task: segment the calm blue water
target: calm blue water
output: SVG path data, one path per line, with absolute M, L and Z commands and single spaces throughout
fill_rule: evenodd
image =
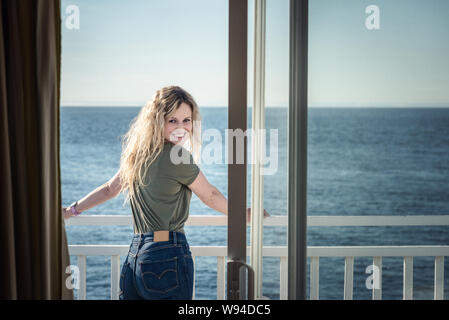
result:
M 406 109 L 366 108 L 309 108 L 308 157 L 308 215 L 434 215 L 449 214 L 449 109 L 437 108 Z M 82 197 L 111 178 L 119 167 L 121 148 L 121 136 L 127 132 L 131 121 L 141 108 L 86 108 L 66 107 L 61 109 L 61 159 L 62 199 L 65 206 Z M 449 245 L 449 227 L 308 227 L 308 246 L 361 245 Z M 275 175 L 265 176 L 264 185 L 265 209 L 273 215 L 287 215 L 287 146 L 288 110 L 284 108 L 266 108 L 266 128 L 278 128 L 279 138 L 278 170 Z M 129 244 L 132 236 L 132 227 L 73 227 L 67 227 L 68 244 Z M 110 299 L 110 257 L 87 257 L 87 299 Z M 343 299 L 344 258 L 320 258 L 320 299 Z M 196 299 L 216 299 L 216 258 L 196 257 Z M 383 261 L 383 299 L 402 299 L 402 257 L 385 257 Z M 434 266 L 432 257 L 414 258 L 414 299 L 432 299 Z M 227 231 L 225 227 L 185 227 L 191 246 L 212 245 L 227 245 Z M 270 298 L 279 300 L 279 258 L 264 258 L 263 293 Z M 354 265 L 354 299 L 371 299 L 371 291 L 364 286 L 367 276 L 365 269 L 373 260 L 369 258 L 356 258 Z M 224 144 L 224 131 L 227 124 L 227 109 L 201 107 L 203 129 L 214 128 L 221 130 Z M 227 165 L 201 165 L 207 179 L 227 197 Z M 122 206 L 124 197 L 121 195 L 92 209 L 83 214 L 131 214 L 130 205 Z M 264 246 L 287 245 L 287 229 L 284 227 L 264 227 Z M 191 204 L 191 215 L 219 214 L 206 206 L 193 194 Z M 446 258 L 445 271 L 445 298 L 449 298 L 449 262 Z M 250 204 L 250 167 L 248 167 L 248 207 Z M 76 257 L 71 257 L 71 264 L 77 264 Z M 251 108 L 247 119 L 251 125 Z

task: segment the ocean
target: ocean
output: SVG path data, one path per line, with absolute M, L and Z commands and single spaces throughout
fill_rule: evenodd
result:
M 307 205 L 308 215 L 333 215 L 340 216 L 363 215 L 449 215 L 449 108 L 308 108 L 308 170 Z M 60 143 L 62 198 L 64 207 L 78 200 L 111 178 L 119 168 L 121 149 L 121 138 L 127 131 L 132 120 L 139 113 L 140 107 L 61 107 Z M 307 246 L 380 245 L 449 245 L 449 226 L 434 227 L 413 226 L 409 227 L 308 227 Z M 270 150 L 269 129 L 278 129 L 278 166 L 275 174 L 264 176 L 264 207 L 272 215 L 286 215 L 288 207 L 287 199 L 288 181 L 287 171 L 288 157 L 288 108 L 267 107 L 265 113 L 265 125 L 267 129 L 267 150 Z M 66 226 L 69 244 L 130 244 L 133 233 L 132 226 Z M 110 299 L 110 257 L 87 256 L 87 299 Z M 344 258 L 320 258 L 320 299 L 343 299 Z M 196 288 L 196 299 L 216 299 L 216 257 L 197 257 L 195 266 Z M 384 257 L 382 261 L 382 299 L 402 299 L 402 257 Z M 416 257 L 413 262 L 414 272 L 414 299 L 433 299 L 434 257 Z M 227 246 L 227 227 L 202 227 L 186 226 L 185 231 L 191 246 L 214 245 Z M 279 299 L 279 258 L 263 258 L 263 295 L 271 299 Z M 372 291 L 366 288 L 366 267 L 372 263 L 372 258 L 359 258 L 355 257 L 353 299 L 371 299 Z M 227 123 L 227 108 L 200 107 L 203 131 L 214 127 L 220 131 L 224 140 Z M 130 204 L 123 206 L 124 195 L 120 195 L 87 211 L 83 215 L 131 215 Z M 209 181 L 227 197 L 227 164 L 200 164 L 201 169 Z M 287 242 L 287 227 L 264 227 L 263 239 L 266 246 L 285 246 Z M 191 215 L 221 215 L 206 206 L 193 193 L 190 210 Z M 445 299 L 449 298 L 449 260 L 445 260 Z M 250 204 L 251 166 L 248 166 L 247 189 L 248 208 Z M 248 127 L 251 127 L 251 107 L 248 111 Z M 76 256 L 71 256 L 71 264 L 77 264 Z M 248 227 L 247 239 L 249 244 L 250 235 Z

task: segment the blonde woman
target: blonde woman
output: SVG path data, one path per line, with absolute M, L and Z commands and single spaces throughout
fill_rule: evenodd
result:
M 189 245 L 183 228 L 189 214 L 189 207 L 192 191 L 209 207 L 227 215 L 227 200 L 216 187 L 210 184 L 195 162 L 193 157 L 198 158 L 201 145 L 200 116 L 197 104 L 190 94 L 178 86 L 169 86 L 158 90 L 150 101 L 140 111 L 123 140 L 123 147 L 119 170 L 110 180 L 67 208 L 62 208 L 66 219 L 77 215 L 126 191 L 125 202 L 129 201 L 132 209 L 134 232 L 133 240 L 121 271 L 119 299 L 192 299 L 194 266 Z M 183 147 L 187 141 L 191 145 L 192 154 Z M 251 209 L 247 208 L 248 220 Z

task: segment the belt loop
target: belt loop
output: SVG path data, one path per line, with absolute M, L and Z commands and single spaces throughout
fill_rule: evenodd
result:
M 172 234 L 173 232 L 173 241 L 176 246 L 177 244 L 177 239 L 176 232 L 173 231 Z

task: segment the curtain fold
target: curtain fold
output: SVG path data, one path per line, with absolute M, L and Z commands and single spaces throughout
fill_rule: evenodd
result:
M 60 0 L 32 0 L 10 1 L 0 0 L 0 65 L 1 147 L 0 169 L 2 184 L 0 199 L 4 207 L 0 215 L 0 299 L 73 299 L 73 292 L 66 287 L 66 279 L 71 275 L 64 272 L 70 264 L 64 223 L 61 213 L 60 162 L 59 153 L 59 138 L 60 116 L 59 111 L 60 89 L 61 33 Z

